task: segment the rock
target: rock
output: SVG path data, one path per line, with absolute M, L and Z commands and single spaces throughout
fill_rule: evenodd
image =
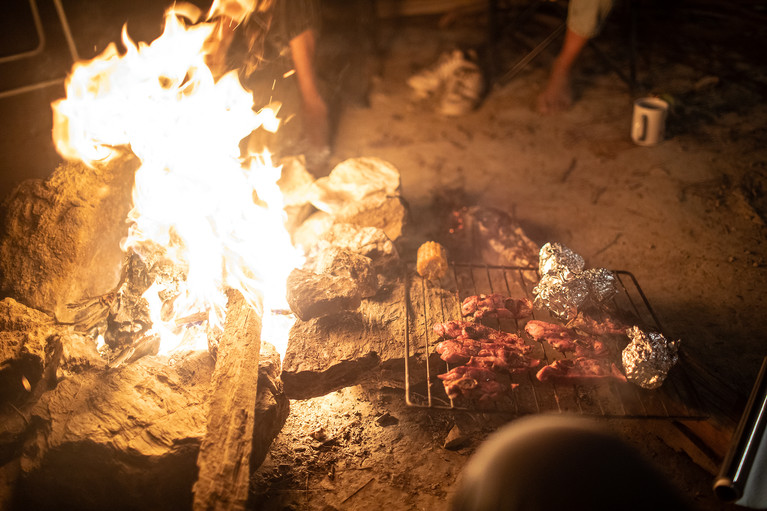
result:
M 361 297 L 367 297 L 374 295 L 377 290 L 377 280 L 373 271 L 371 258 L 354 252 L 350 250 L 333 246 L 328 246 L 307 261 L 305 269 L 318 274 L 325 274 L 341 278 L 345 278 L 355 281 L 360 289 Z
M 336 212 L 336 222 L 349 223 L 364 227 L 375 227 L 383 231 L 390 240 L 396 241 L 400 238 L 407 223 L 408 211 L 404 200 L 400 197 L 380 193 L 370 195 L 358 201 L 347 203 Z
M 399 419 L 393 416 L 388 412 L 386 412 L 380 416 L 376 420 L 376 422 L 379 426 L 384 427 L 395 425 L 399 424 Z
M 293 270 L 287 280 L 287 300 L 291 308 L 299 318 L 305 321 L 314 317 L 342 311 L 356 309 L 362 298 L 375 295 L 378 289 L 378 280 L 370 258 L 338 247 L 328 246 L 326 250 L 321 251 L 306 262 L 305 269 Z
M 461 430 L 458 425 L 454 425 L 448 433 L 445 439 L 443 446 L 446 449 L 451 450 L 455 450 L 459 449 L 465 445 L 468 439 L 468 438 Z
M 439 288 L 410 289 L 410 308 L 406 307 L 404 278 L 383 287 L 376 296 L 362 300 L 357 310 L 312 319 L 308 321 L 297 320 L 291 329 L 281 376 L 287 396 L 292 399 L 305 399 L 322 396 L 339 389 L 358 384 L 373 376 L 386 380 L 394 385 L 402 385 L 402 370 L 404 366 L 406 331 L 413 344 L 410 355 L 413 382 L 426 380 L 423 335 L 431 335 L 431 325 L 416 324 L 413 311 L 423 311 L 425 298 L 430 307 L 443 306 L 445 310 L 457 310 L 459 305 L 455 294 Z M 428 318 L 442 318 L 442 308 L 426 310 Z M 437 354 L 431 353 L 431 369 L 439 367 Z
M 41 379 L 45 370 L 51 363 L 53 352 L 51 341 L 63 330 L 47 314 L 27 307 L 10 298 L 5 298 L 0 303 L 0 403 L 11 403 L 17 405 L 29 398 L 29 394 Z
M 317 209 L 333 214 L 347 204 L 359 201 L 370 195 L 381 192 L 386 195 L 398 195 L 400 190 L 400 173 L 394 166 L 383 160 L 373 157 L 360 157 L 346 160 L 340 163 L 325 177 L 316 180 L 309 191 L 309 198 L 311 202 Z
M 388 266 L 390 262 L 399 260 L 399 254 L 392 240 L 379 228 L 368 226 L 363 226 L 347 223 L 336 223 L 320 237 L 316 250 L 325 250 L 329 245 L 345 249 L 370 258 L 376 266 Z
M 309 202 L 309 190 L 312 185 L 314 178 L 306 168 L 303 155 L 299 156 L 292 156 L 281 159 L 280 163 L 282 167 L 281 175 L 277 183 L 283 195 L 283 201 L 284 205 L 289 207 L 302 206 Z
M 205 428 L 205 410 L 209 378 L 214 363 L 207 353 L 191 353 L 172 365 L 160 357 L 147 357 L 114 371 L 90 370 L 59 381 L 55 388 L 45 393 L 29 414 L 32 428 L 21 458 L 22 476 L 17 490 L 24 509 L 55 509 L 62 501 L 77 509 L 118 509 L 171 507 L 191 503 L 191 488 L 196 476 L 196 456 Z
M 101 295 L 114 287 L 119 278 L 123 255 L 119 245 L 120 239 L 127 234 L 126 218 L 131 205 L 131 193 L 135 164 L 130 162 L 93 170 L 81 164 L 65 163 L 59 166 L 48 180 L 27 180 L 17 187 L 3 204 L 2 224 L 0 228 L 0 289 L 6 295 L 36 309 L 58 313 L 69 303 L 91 296 Z
M 314 318 L 307 321 L 297 321 L 291 329 L 281 377 L 284 385 L 286 395 L 291 399 L 306 399 L 324 395 L 344 387 L 354 385 L 371 372 L 379 363 L 378 348 L 389 340 L 387 333 L 380 330 L 372 331 L 367 328 L 361 314 L 357 312 L 342 312 L 342 313 Z
M 356 282 L 351 279 L 324 274 L 321 275 L 301 269 L 291 271 L 287 281 L 287 301 L 292 311 L 303 321 L 347 310 L 355 310 L 361 302 L 361 296 Z
M 332 227 L 335 221 L 333 216 L 328 213 L 319 211 L 316 211 L 311 215 L 296 228 L 292 232 L 292 241 L 294 246 L 299 247 L 304 247 L 305 252 L 309 250 L 317 243 L 318 239 Z
M 21 475 L 16 487 L 18 509 L 60 509 L 62 502 L 75 509 L 191 509 L 192 486 L 197 476 L 197 455 L 206 427 L 206 410 L 213 359 L 205 352 L 192 352 L 178 357 L 172 365 L 163 357 L 146 357 L 115 370 L 106 371 L 87 346 L 88 338 L 73 334 L 61 336 L 60 381 L 28 411 L 22 410 L 29 417 L 21 461 Z M 262 462 L 287 417 L 289 404 L 278 378 L 279 356 L 272 346 L 265 345 L 260 357 L 252 460 L 256 467 Z

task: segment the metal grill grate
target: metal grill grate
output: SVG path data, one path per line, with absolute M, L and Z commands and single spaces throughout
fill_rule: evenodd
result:
M 460 304 L 468 295 L 499 293 L 512 297 L 533 299 L 532 289 L 538 280 L 537 268 L 510 267 L 454 263 L 438 287 L 433 285 L 416 274 L 413 268 L 408 268 L 407 325 L 405 337 L 405 379 L 406 401 L 410 406 L 483 412 L 503 412 L 518 415 L 538 413 L 573 413 L 592 416 L 630 418 L 701 419 L 707 418 L 695 389 L 684 370 L 684 354 L 680 353 L 680 362 L 671 370 L 661 389 L 646 390 L 629 383 L 609 382 L 582 384 L 566 384 L 537 381 L 534 369 L 510 375 L 510 381 L 515 387 L 489 405 L 448 398 L 438 376 L 452 368 L 435 353 L 437 338 L 432 329 L 433 324 L 461 318 Z M 613 302 L 614 308 L 644 329 L 662 332 L 659 321 L 634 276 L 627 271 L 614 271 L 618 279 L 620 292 Z M 494 327 L 508 332 L 519 333 L 534 347 L 533 356 L 545 364 L 566 357 L 545 343 L 533 341 L 523 331 L 526 320 L 497 321 Z M 615 363 L 620 367 L 620 353 L 629 340 L 626 336 L 600 336 L 616 356 Z M 534 310 L 533 319 L 561 323 L 545 311 Z

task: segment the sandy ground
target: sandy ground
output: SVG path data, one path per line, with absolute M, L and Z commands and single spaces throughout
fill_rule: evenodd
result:
M 766 73 L 747 49 L 760 36 L 756 22 L 732 11 L 662 11 L 651 6 L 639 16 L 639 87 L 632 92 L 590 49 L 584 53 L 575 82 L 577 100 L 571 111 L 555 116 L 540 116 L 533 107 L 559 43 L 553 45 L 508 84 L 491 86 L 477 110 L 454 120 L 436 114 L 434 101 L 415 100 L 405 82 L 409 75 L 434 61 L 440 52 L 454 45 L 481 46 L 486 36 L 481 16 L 463 13 L 442 26 L 438 17 L 379 22 L 375 49 L 347 14 L 331 13 L 320 46 L 321 75 L 337 121 L 331 163 L 358 156 L 380 156 L 402 171 L 402 192 L 412 208 L 412 229 L 403 246 L 405 254 L 421 241 L 439 235 L 434 226 L 447 197 L 459 204 L 483 204 L 509 212 L 537 244 L 558 240 L 584 256 L 589 266 L 632 271 L 656 311 L 667 333 L 682 340 L 686 350 L 745 399 L 765 353 L 765 222 L 767 218 Z M 404 406 L 402 392 L 371 382 L 317 399 L 292 403 L 292 415 L 256 479 L 258 509 L 445 509 L 463 465 L 482 439 L 510 417 L 415 409 Z M 645 452 L 700 509 L 730 509 L 716 500 L 710 489 L 713 475 L 661 441 L 649 421 L 612 421 L 605 424 Z M 660 95 L 672 102 L 666 141 L 654 148 L 637 147 L 628 137 L 633 99 L 645 94 Z M 626 63 L 625 19 L 616 17 L 599 41 L 618 62 Z M 26 175 L 4 162 L 4 185 L 24 177 L 45 177 L 47 170 L 24 163 Z M 442 447 L 448 432 L 456 423 L 468 436 L 466 443 L 454 451 Z M 515 61 L 524 51 L 508 47 L 498 55 L 502 69 Z M 710 31 L 724 22 L 733 29 L 727 33 Z M 50 169 L 50 147 L 40 148 Z M 286 127 L 295 130 L 300 118 Z
M 322 72 L 339 113 L 332 163 L 356 156 L 378 156 L 393 163 L 402 172 L 402 190 L 412 209 L 413 229 L 404 249 L 440 235 L 434 220 L 445 215 L 444 204 L 483 204 L 509 212 L 537 244 L 558 240 L 584 256 L 588 265 L 632 271 L 670 336 L 681 338 L 686 350 L 743 398 L 748 394 L 765 352 L 764 343 L 765 217 L 765 73 L 743 49 L 741 38 L 696 40 L 713 21 L 704 16 L 692 24 L 679 24 L 683 11 L 664 15 L 652 10 L 640 14 L 638 87 L 633 91 L 589 48 L 584 53 L 575 82 L 577 100 L 572 110 L 556 116 L 540 116 L 533 107 L 559 43 L 555 44 L 506 85 L 492 85 L 477 110 L 454 120 L 435 113 L 436 100 L 417 100 L 405 83 L 408 76 L 433 62 L 440 52 L 453 46 L 481 47 L 486 36 L 476 16 L 456 16 L 444 27 L 445 18 L 378 24 L 378 58 L 364 61 L 368 67 L 354 70 L 355 54 L 342 35 L 327 28 L 321 49 Z M 370 385 L 344 390 L 322 399 L 293 403 L 293 414 L 261 471 L 259 505 L 262 509 L 445 509 L 461 467 L 484 436 L 510 417 L 466 415 L 402 407 L 402 392 Z M 729 509 L 711 493 L 712 475 L 660 440 L 651 421 L 612 421 L 606 424 L 645 452 L 700 509 Z M 661 96 L 671 102 L 666 141 L 656 147 L 638 147 L 629 137 L 633 100 L 644 95 Z M 617 17 L 598 42 L 626 70 L 625 18 Z M 448 432 L 457 423 L 471 439 L 457 451 L 442 447 Z M 501 71 L 525 53 L 509 47 L 500 53 Z M 328 447 L 311 436 L 318 431 L 335 439 Z

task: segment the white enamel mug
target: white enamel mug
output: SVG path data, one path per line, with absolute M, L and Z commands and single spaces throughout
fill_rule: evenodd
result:
M 638 98 L 634 103 L 631 133 L 631 138 L 636 144 L 644 146 L 652 146 L 661 142 L 664 138 L 666 120 L 669 106 L 667 102 L 661 99 L 653 97 Z

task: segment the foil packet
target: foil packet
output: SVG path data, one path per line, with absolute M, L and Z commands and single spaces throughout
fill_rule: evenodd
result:
M 604 268 L 587 269 L 579 275 L 587 284 L 589 291 L 589 299 L 596 305 L 600 305 L 616 296 L 618 292 L 617 278 L 614 273 Z
M 547 243 L 541 247 L 539 255 L 539 271 L 541 279 L 533 291 L 535 298 L 534 303 L 537 308 L 546 308 L 561 319 L 569 320 L 575 317 L 580 309 L 590 306 L 600 306 L 618 293 L 617 280 L 615 274 L 604 268 L 586 269 L 584 258 L 560 243 Z
M 574 252 L 567 247 L 559 243 L 546 243 L 541 248 L 539 252 L 539 272 L 541 276 L 550 275 L 557 275 L 563 279 L 567 279 L 574 273 L 582 272 L 585 267 L 585 262 L 582 256 Z
M 533 290 L 535 296 L 533 305 L 537 308 L 546 308 L 557 316 L 568 320 L 573 318 L 578 314 L 578 310 L 585 304 L 588 299 L 589 290 L 585 281 L 581 279 L 564 280 L 555 275 L 545 275 L 540 280 L 538 284 Z
M 655 389 L 661 386 L 666 378 L 669 371 L 678 361 L 678 351 L 680 340 L 670 341 L 660 333 L 643 331 L 637 325 L 626 331 L 631 341 L 622 352 L 623 369 L 628 380 L 645 389 Z

